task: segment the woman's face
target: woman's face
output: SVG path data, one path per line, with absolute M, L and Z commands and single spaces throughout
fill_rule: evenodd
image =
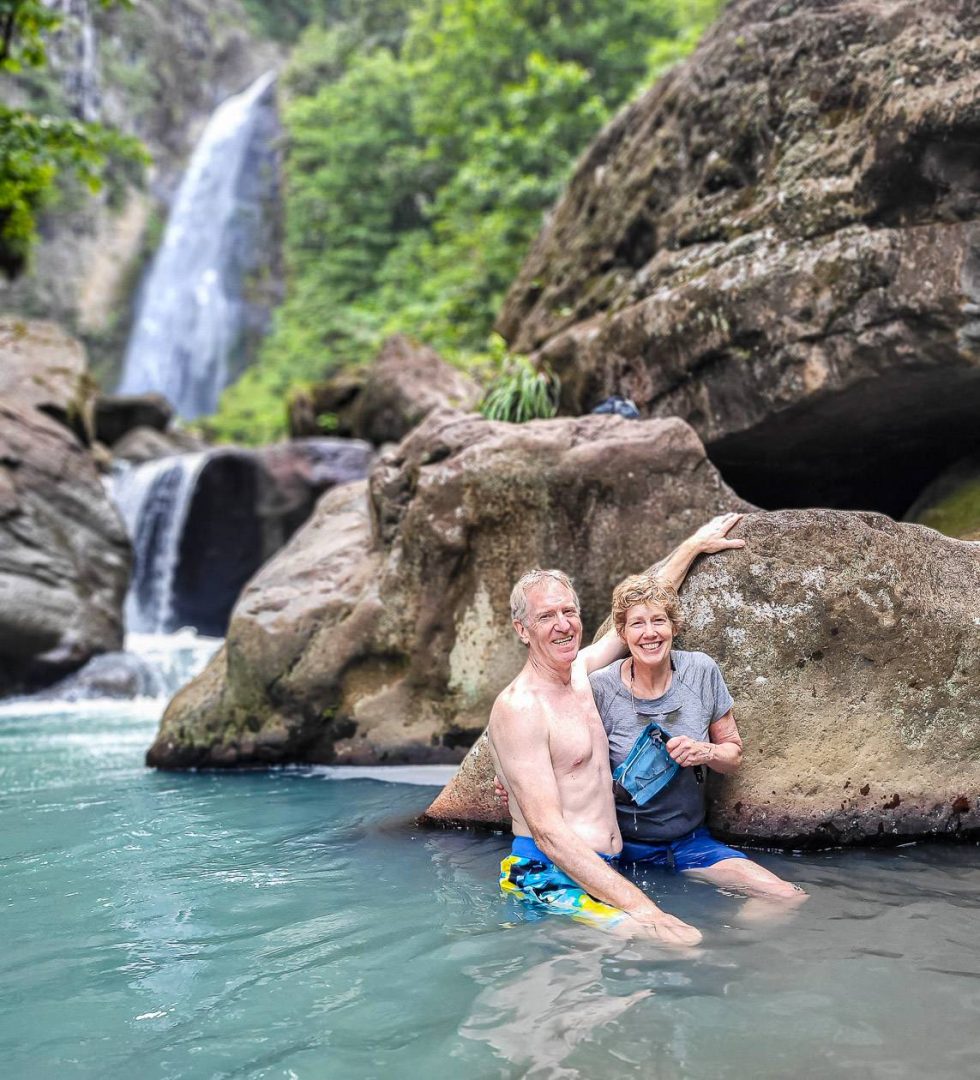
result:
M 627 609 L 623 635 L 627 646 L 631 654 L 637 662 L 652 665 L 660 663 L 669 656 L 673 638 L 673 629 L 666 612 L 662 606 L 651 603 L 640 603 Z

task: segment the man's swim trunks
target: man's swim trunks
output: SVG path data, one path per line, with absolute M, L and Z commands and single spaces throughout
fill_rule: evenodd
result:
M 642 862 L 679 871 L 707 868 L 725 859 L 748 859 L 745 854 L 712 838 L 707 828 L 702 827 L 674 841 L 659 843 L 624 842 L 620 858 L 622 862 Z
M 514 837 L 511 853 L 501 862 L 500 887 L 504 893 L 519 899 L 536 909 L 570 915 L 575 918 L 609 927 L 615 926 L 628 917 L 624 911 L 601 902 L 590 895 L 546 857 L 529 837 Z

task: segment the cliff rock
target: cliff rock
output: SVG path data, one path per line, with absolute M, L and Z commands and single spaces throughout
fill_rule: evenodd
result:
M 497 325 L 513 347 L 550 364 L 562 379 L 562 412 L 586 412 L 614 391 L 632 397 L 646 415 L 682 417 L 694 426 L 723 475 L 742 495 L 766 507 L 825 505 L 902 514 L 933 475 L 975 447 L 980 388 L 980 6 L 960 0 L 873 2 L 869 0 L 733 0 L 694 54 L 613 120 L 589 149 L 511 289 Z
M 79 667 L 94 654 L 122 648 L 122 608 L 130 567 L 130 546 L 119 518 L 109 501 L 90 455 L 68 429 L 36 410 L 9 400 L 0 402 L 0 694 L 44 683 Z

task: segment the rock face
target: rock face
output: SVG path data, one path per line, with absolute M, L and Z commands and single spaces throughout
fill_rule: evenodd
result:
M 493 697 L 519 669 L 524 655 L 509 621 L 509 592 L 516 577 L 535 564 L 560 566 L 576 578 L 586 624 L 597 625 L 607 610 L 612 587 L 621 577 L 658 559 L 706 518 L 723 510 L 745 507 L 720 480 L 691 429 L 679 420 L 629 421 L 616 417 L 589 417 L 510 425 L 452 412 L 436 412 L 378 462 L 367 490 L 360 484 L 337 489 L 323 497 L 312 520 L 250 581 L 232 615 L 226 646 L 201 677 L 178 695 L 169 706 L 147 761 L 167 767 L 289 761 L 393 762 L 457 761 L 485 724 Z
M 165 433 L 173 417 L 173 407 L 161 394 L 148 393 L 136 395 L 101 395 L 95 402 L 95 427 L 97 439 L 107 447 L 112 447 L 131 431 L 138 429 L 150 429 L 160 433 Z
M 66 428 L 32 408 L 4 401 L 0 406 L 0 694 L 47 682 L 82 665 L 93 654 L 122 647 L 122 603 L 129 575 L 130 549 L 123 527 L 107 497 L 89 454 Z
M 13 400 L 40 410 L 76 432 L 83 441 L 90 442 L 93 434 L 94 385 L 89 378 L 84 347 L 54 323 L 21 319 L 13 316 L 0 316 L 0 399 Z
M 719 661 L 736 702 L 735 711 L 747 750 L 740 772 L 716 785 L 708 823 L 723 836 L 745 841 L 808 847 L 980 833 L 980 621 L 976 616 L 980 585 L 980 545 L 952 541 L 922 527 L 897 523 L 881 515 L 832 511 L 786 511 L 749 515 L 740 528 L 748 546 L 721 559 L 702 559 L 685 584 L 682 597 L 690 623 L 680 647 L 703 650 Z M 498 821 L 488 797 L 492 770 L 479 742 L 465 768 L 428 812 L 434 820 Z
M 513 348 L 548 362 L 562 378 L 562 411 L 582 413 L 615 391 L 632 397 L 646 415 L 680 415 L 694 426 L 723 475 L 747 498 L 769 507 L 819 505 L 883 510 L 898 517 L 941 468 L 976 448 L 975 420 L 980 394 L 980 6 L 960 0 L 874 2 L 862 0 L 775 3 L 770 0 L 734 0 L 688 62 L 672 71 L 607 127 L 587 153 L 509 293 L 498 326 Z
M 399 441 L 436 408 L 472 409 L 478 404 L 483 393 L 475 382 L 445 362 L 430 348 L 417 345 L 402 334 L 389 338 L 374 362 L 365 372 L 343 373 L 318 385 L 307 395 L 296 396 L 290 406 L 290 430 L 295 437 L 321 433 L 316 418 L 322 414 L 334 414 L 337 419 L 337 434 L 365 439 L 377 445 Z

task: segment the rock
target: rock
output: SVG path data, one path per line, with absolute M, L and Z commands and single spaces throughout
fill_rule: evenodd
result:
M 587 152 L 510 291 L 497 325 L 512 347 L 550 365 L 562 379 L 561 412 L 584 412 L 613 392 L 633 397 L 645 415 L 679 415 L 694 426 L 724 477 L 749 500 L 771 507 L 821 504 L 902 514 L 932 476 L 977 446 L 975 418 L 980 401 L 980 7 L 957 0 L 879 5 L 857 0 L 808 4 L 734 0 L 693 55 L 613 120 Z
M 402 334 L 388 339 L 372 365 L 364 372 L 344 372 L 317 386 L 307 395 L 297 395 L 290 404 L 290 430 L 294 436 L 320 433 L 316 417 L 332 413 L 337 419 L 336 434 L 365 439 L 377 445 L 400 440 L 436 408 L 472 409 L 479 403 L 483 393 L 474 381 L 442 360 L 432 349 L 417 345 Z
M 519 670 L 524 655 L 509 622 L 509 592 L 516 577 L 535 564 L 558 565 L 577 578 L 586 622 L 595 625 L 607 611 L 612 586 L 624 575 L 653 563 L 705 519 L 722 510 L 745 507 L 719 479 L 691 428 L 677 420 L 635 421 L 599 416 L 511 425 L 460 413 L 436 411 L 375 466 L 369 484 L 337 488 L 322 498 L 312 519 L 247 585 L 232 614 L 225 650 L 169 707 L 147 761 L 165 767 L 310 760 L 353 764 L 457 761 L 484 726 L 494 696 Z
M 130 569 L 130 547 L 121 523 L 107 496 L 89 455 L 68 429 L 34 409 L 6 400 L 0 403 L 0 694 L 48 682 L 75 669 L 96 653 L 120 649 L 122 642 L 122 605 Z
M 185 431 L 178 429 L 162 431 L 152 427 L 137 427 L 124 434 L 112 448 L 112 457 L 117 460 L 137 464 L 183 453 L 199 452 L 208 449 L 208 444 L 203 440 Z
M 95 387 L 89 377 L 85 350 L 82 344 L 52 322 L 27 320 L 13 316 L 0 316 L 0 399 L 16 401 L 38 409 L 74 431 L 86 444 L 93 440 L 93 402 Z
M 948 536 L 971 541 L 980 540 L 980 456 L 971 456 L 956 463 L 933 481 L 922 493 L 905 515 L 905 520 L 928 526 Z
M 143 658 L 135 654 L 123 652 L 113 652 L 94 656 L 79 670 L 47 688 L 30 695 L 31 701 L 62 701 L 73 702 L 91 700 L 126 700 L 159 696 L 161 680 L 155 668 Z
M 257 450 L 229 447 L 159 459 L 118 475 L 113 492 L 134 537 L 135 557 L 129 616 L 130 628 L 145 631 L 172 631 L 187 626 L 209 636 L 224 636 L 232 609 L 245 583 L 309 517 L 319 496 L 330 488 L 365 476 L 374 452 L 368 444 L 356 440 L 314 439 L 278 444 Z
M 879 514 L 832 511 L 784 511 L 749 515 L 740 527 L 747 548 L 698 563 L 681 593 L 690 624 L 680 647 L 701 650 L 718 659 L 736 702 L 735 710 L 746 749 L 741 770 L 715 786 L 708 824 L 721 836 L 751 843 L 800 847 L 898 841 L 930 836 L 972 836 L 980 833 L 980 634 L 976 613 L 980 587 L 980 545 L 957 542 L 918 526 L 897 523 Z M 479 742 L 472 759 L 429 810 L 429 818 L 486 823 L 491 767 Z
M 173 407 L 161 394 L 147 393 L 130 395 L 102 395 L 95 400 L 95 432 L 97 440 L 109 447 L 114 447 L 122 438 L 135 429 L 151 429 L 159 433 L 165 433 L 173 417 Z

